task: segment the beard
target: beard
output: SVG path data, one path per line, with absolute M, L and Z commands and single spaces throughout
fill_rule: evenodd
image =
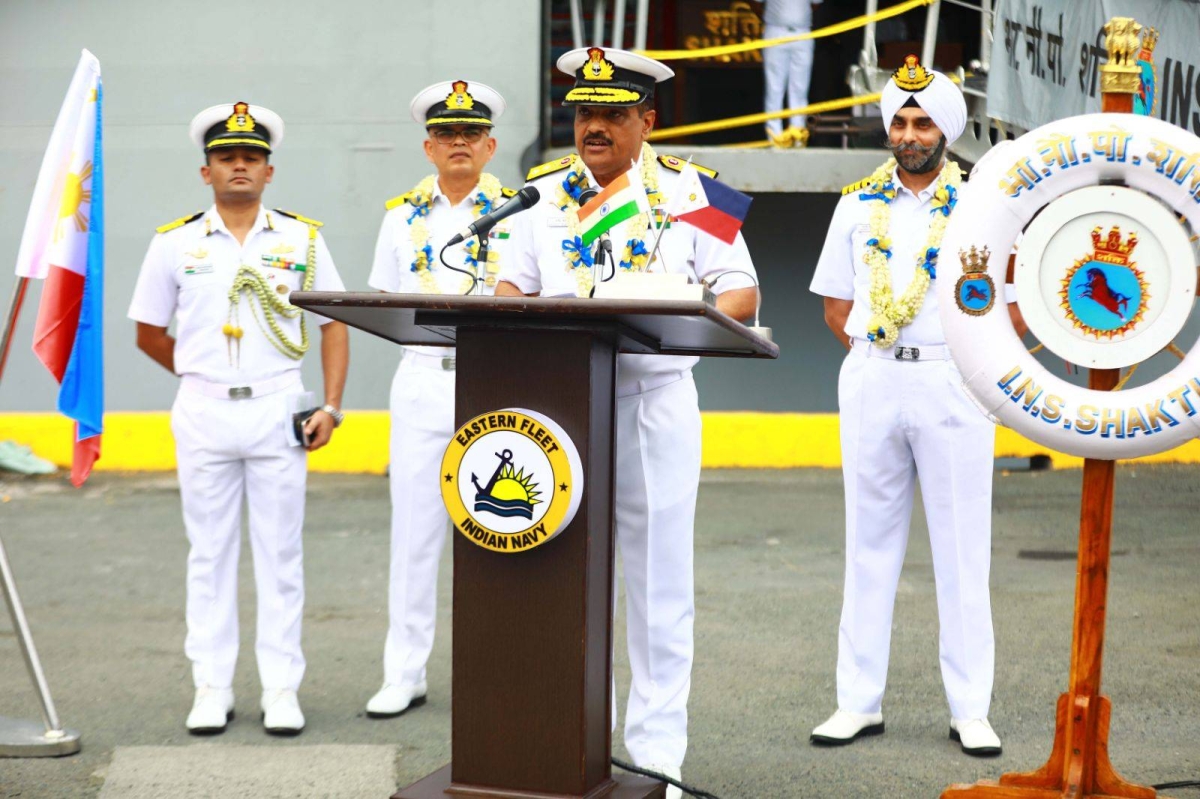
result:
M 947 143 L 946 137 L 942 135 L 936 145 L 924 146 L 914 143 L 899 145 L 894 145 L 889 141 L 886 145 L 888 150 L 892 152 L 899 166 L 905 171 L 912 174 L 925 174 L 935 170 L 940 165 Z

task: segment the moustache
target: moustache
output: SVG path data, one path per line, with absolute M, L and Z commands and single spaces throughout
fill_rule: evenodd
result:
M 592 144 L 611 145 L 612 141 L 606 137 L 598 135 L 593 135 L 591 136 L 585 136 L 584 141 L 585 144 Z
M 894 154 L 914 154 L 924 156 L 929 156 L 938 149 L 941 143 L 929 146 L 924 146 L 914 142 L 897 145 L 893 145 L 889 141 L 886 146 Z

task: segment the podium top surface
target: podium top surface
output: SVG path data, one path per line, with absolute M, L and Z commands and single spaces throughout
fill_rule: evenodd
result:
M 397 294 L 378 292 L 295 292 L 290 295 L 291 303 L 402 345 L 455 346 L 458 327 L 585 329 L 610 330 L 617 335 L 620 352 L 647 354 L 778 358 L 779 346 L 704 302 L 696 301 L 638 300 Z

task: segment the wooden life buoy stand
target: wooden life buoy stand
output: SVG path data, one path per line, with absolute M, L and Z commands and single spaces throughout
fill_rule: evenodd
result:
M 1123 779 L 1109 762 L 1108 747 L 1111 701 L 1100 693 L 1110 555 L 1115 461 L 1090 458 L 1084 460 L 1078 563 L 1069 687 L 1058 699 L 1054 742 L 1049 760 L 1034 772 L 1003 774 L 998 781 L 985 780 L 972 785 L 952 785 L 942 793 L 942 799 L 1114 799 L 1155 799 L 1159 794 L 1152 788 L 1136 785 Z M 1135 95 L 1140 87 L 1140 73 L 1136 60 L 1139 25 L 1131 18 L 1114 17 L 1105 25 L 1109 54 L 1108 63 L 1101 66 L 1102 112 L 1133 113 Z M 1088 385 L 1091 390 L 1111 391 L 1118 385 L 1120 369 L 1090 369 Z

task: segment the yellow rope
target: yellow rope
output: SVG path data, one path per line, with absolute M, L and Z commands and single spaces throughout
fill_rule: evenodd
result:
M 661 61 L 706 58 L 741 53 L 792 42 L 831 36 L 865 26 L 871 22 L 891 18 L 923 5 L 930 5 L 938 0 L 905 0 L 907 1 L 869 15 L 864 15 L 816 30 L 791 36 L 690 50 L 646 50 L 634 51 L 644 56 Z
M 1182 361 L 1187 356 L 1174 342 L 1170 342 L 1164 349 L 1174 355 Z
M 873 94 L 821 102 L 794 109 L 787 109 L 777 112 L 764 112 L 708 122 L 696 123 L 657 130 L 652 132 L 648 138 L 651 142 L 675 136 L 682 136 L 746 126 L 774 119 L 788 117 L 794 115 L 810 115 L 877 102 L 881 99 L 881 92 Z
M 1135 364 L 1130 367 L 1128 372 L 1123 376 L 1113 388 L 1112 391 L 1120 391 L 1134 374 L 1137 370 L 1139 364 Z
M 798 108 L 786 109 L 776 112 L 763 112 L 724 119 L 665 128 L 653 131 L 647 138 L 651 141 L 657 141 L 676 136 L 685 136 L 752 125 L 774 119 L 789 117 L 795 115 L 814 115 L 826 112 L 879 102 L 881 98 L 881 93 L 871 94 L 820 102 Z M 754 142 L 726 145 L 730 147 L 765 147 L 769 145 Z M 949 75 L 950 80 L 956 83 L 960 82 L 958 75 Z
M 1031 354 L 1035 354 L 1045 348 L 1043 343 L 1040 343 L 1027 351 Z

